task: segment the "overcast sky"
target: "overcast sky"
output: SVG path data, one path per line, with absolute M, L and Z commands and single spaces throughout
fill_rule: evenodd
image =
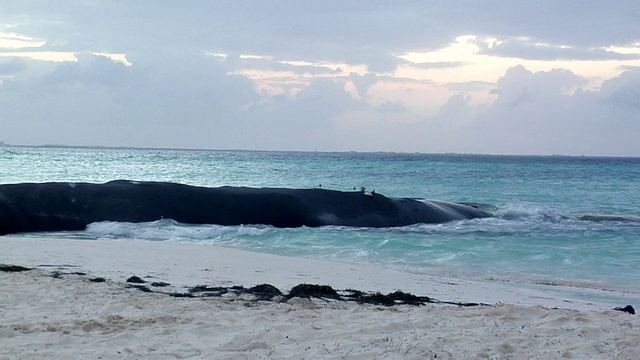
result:
M 606 2 L 599 1 L 273 1 L 43 0 L 1 0 L 0 5 L 0 141 L 12 144 L 53 144 L 226 149 L 488 153 L 495 154 L 640 155 L 640 3 L 636 0 Z

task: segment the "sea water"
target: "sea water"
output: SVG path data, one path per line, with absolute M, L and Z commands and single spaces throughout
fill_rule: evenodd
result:
M 168 181 L 201 186 L 225 186 L 316 188 L 349 191 L 365 188 L 390 197 L 406 197 L 490 204 L 495 217 L 436 224 L 420 224 L 395 228 L 359 228 L 335 227 L 280 229 L 261 225 L 227 226 L 181 224 L 168 219 L 140 224 L 106 222 L 91 224 L 85 231 L 42 234 L 38 236 L 90 239 L 145 239 L 151 241 L 184 241 L 235 247 L 253 251 L 307 258 L 319 258 L 340 262 L 365 263 L 412 272 L 488 281 L 563 285 L 640 293 L 640 158 L 618 158 L 514 156 L 439 154 L 276 152 L 188 150 L 0 147 L 0 183 L 43 182 L 49 181 L 102 182 L 118 179 L 146 181 Z

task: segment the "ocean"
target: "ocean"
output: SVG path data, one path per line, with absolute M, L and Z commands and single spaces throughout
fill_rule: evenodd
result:
M 105 222 L 92 224 L 84 231 L 58 233 L 28 234 L 52 239 L 72 237 L 84 241 L 98 239 L 194 242 L 304 258 L 315 258 L 338 262 L 371 264 L 403 271 L 482 281 L 518 283 L 527 286 L 565 285 L 577 289 L 600 289 L 640 295 L 640 158 L 612 158 L 545 156 L 502 156 L 447 154 L 283 152 L 139 149 L 28 147 L 0 147 L 0 183 L 64 181 L 77 182 L 104 182 L 119 179 L 146 181 L 168 181 L 201 186 L 225 186 L 315 188 L 349 191 L 362 187 L 390 197 L 406 197 L 489 204 L 495 217 L 432 225 L 422 224 L 395 228 L 358 228 L 336 227 L 280 229 L 259 225 L 229 226 L 180 224 L 169 219 L 143 224 Z

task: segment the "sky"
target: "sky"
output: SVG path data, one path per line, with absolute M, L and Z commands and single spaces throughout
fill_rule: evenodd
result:
M 217 149 L 567 155 L 640 156 L 640 1 L 616 1 L 376 1 L 265 1 L 73 0 L 1 0 L 0 5 L 0 141 L 18 145 L 48 144 Z

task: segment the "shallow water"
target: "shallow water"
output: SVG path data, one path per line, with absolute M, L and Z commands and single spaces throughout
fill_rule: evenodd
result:
M 435 225 L 420 224 L 406 227 L 381 229 L 329 227 L 317 228 L 280 229 L 264 226 L 227 227 L 178 224 L 170 220 L 142 224 L 112 223 L 93 224 L 84 232 L 44 234 L 49 237 L 70 236 L 83 239 L 110 238 L 139 238 L 154 241 L 193 241 L 235 247 L 269 253 L 352 262 L 372 263 L 404 270 L 466 278 L 539 284 L 556 284 L 617 290 L 630 289 L 637 290 L 640 283 L 640 184 L 640 158 L 537 157 L 371 153 L 324 153 L 113 149 L 32 148 L 0 147 L 0 183 L 56 181 L 103 182 L 118 179 L 179 182 L 193 185 L 309 188 L 321 186 L 328 189 L 349 190 L 363 186 L 387 196 L 424 198 L 452 201 L 485 203 L 497 207 L 494 218 L 468 220 Z

